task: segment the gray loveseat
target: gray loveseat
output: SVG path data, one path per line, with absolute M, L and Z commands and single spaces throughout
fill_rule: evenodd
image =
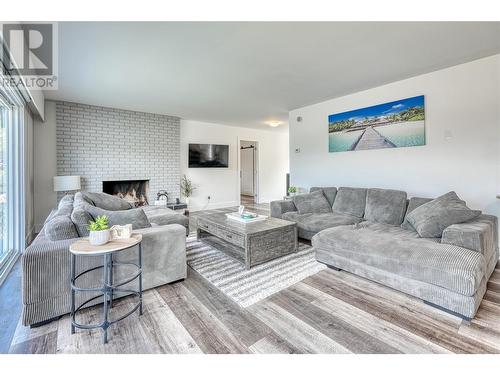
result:
M 78 193 L 74 196 L 69 194 L 60 201 L 58 208 L 52 211 L 39 234 L 22 255 L 23 287 L 23 308 L 22 321 L 24 325 L 35 326 L 70 312 L 70 262 L 69 245 L 85 236 L 87 220 L 92 217 L 88 212 L 106 213 L 118 224 L 133 223 L 135 232 L 143 235 L 143 289 L 148 289 L 185 278 L 187 270 L 186 259 L 186 235 L 189 225 L 186 217 L 165 207 L 145 206 L 137 210 L 124 200 L 102 193 Z M 77 273 L 102 264 L 102 257 L 77 257 Z M 96 287 L 102 284 L 102 272 L 98 270 L 86 275 L 79 286 Z M 116 261 L 137 261 L 137 250 L 133 248 L 117 253 Z M 118 267 L 114 276 L 116 281 L 124 280 L 131 270 L 122 270 Z M 92 295 L 77 292 L 77 306 Z
M 398 190 L 324 187 L 310 189 L 315 195 L 321 192 L 328 203 L 321 199 L 305 202 L 298 196 L 293 200 L 271 202 L 271 216 L 297 222 L 299 237 L 310 239 L 315 250 L 317 260 L 334 268 L 348 271 L 417 297 L 430 304 L 466 319 L 470 319 L 474 316 L 485 293 L 487 282 L 497 263 L 499 255 L 497 217 L 490 215 L 480 215 L 471 220 L 444 228 L 440 237 L 422 238 L 408 221 L 409 213 L 432 200 L 414 197 L 408 200 L 405 192 Z M 295 204 L 305 206 L 306 213 L 300 213 Z

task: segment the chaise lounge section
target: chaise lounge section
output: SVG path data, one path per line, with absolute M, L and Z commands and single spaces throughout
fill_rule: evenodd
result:
M 312 188 L 311 192 L 323 191 L 323 204 L 318 203 L 321 199 L 317 193 L 301 200 L 317 201 L 305 207 L 296 196 L 294 201 L 280 201 L 271 203 L 272 215 L 297 222 L 300 237 L 311 240 L 318 261 L 337 269 L 345 270 L 422 299 L 429 304 L 466 319 L 471 319 L 475 314 L 486 291 L 486 285 L 499 259 L 497 217 L 490 215 L 480 215 L 468 221 L 447 226 L 438 237 L 422 237 L 409 222 L 410 213 L 419 207 L 434 200 L 423 198 L 412 198 L 407 202 L 406 192 L 384 189 L 336 188 Z M 326 210 L 324 202 L 331 203 L 331 212 L 316 212 Z M 451 198 L 457 196 L 450 193 Z

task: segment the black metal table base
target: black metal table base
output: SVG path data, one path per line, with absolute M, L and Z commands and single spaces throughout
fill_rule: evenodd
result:
M 112 325 L 126 318 L 138 310 L 141 316 L 143 312 L 142 303 L 142 244 L 138 243 L 138 263 L 113 261 L 113 253 L 108 253 L 98 256 L 103 256 L 104 260 L 103 265 L 86 270 L 76 275 L 76 255 L 71 252 L 71 334 L 75 334 L 75 329 L 95 329 L 99 328 L 103 329 L 103 343 L 107 343 L 108 339 L 107 329 Z M 90 325 L 81 324 L 76 322 L 76 313 L 85 308 L 87 304 L 101 297 L 103 298 L 103 319 L 101 323 Z M 122 293 L 135 295 L 139 298 L 139 302 L 129 311 L 125 314 L 111 321 L 109 319 L 109 312 L 113 307 L 113 297 L 115 293 Z M 99 288 L 82 288 L 76 286 L 76 280 L 82 276 L 90 272 L 103 268 L 103 286 Z M 123 265 L 135 266 L 137 269 L 137 273 L 125 280 L 117 284 L 113 284 L 113 267 Z M 75 307 L 75 292 L 97 292 L 101 294 L 86 300 L 77 307 Z M 131 282 L 136 279 L 139 279 L 139 291 L 119 288 Z

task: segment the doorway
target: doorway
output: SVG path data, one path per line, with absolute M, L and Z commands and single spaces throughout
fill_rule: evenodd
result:
M 248 141 L 240 140 L 240 193 L 241 197 L 240 200 L 242 205 L 246 205 L 258 203 L 258 172 L 257 168 L 258 162 L 258 142 L 254 141 Z

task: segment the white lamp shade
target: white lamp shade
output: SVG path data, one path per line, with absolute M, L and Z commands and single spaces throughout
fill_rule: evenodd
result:
M 54 187 L 54 191 L 58 192 L 61 191 L 66 191 L 79 190 L 81 187 L 80 180 L 80 176 L 54 176 L 53 181 Z

